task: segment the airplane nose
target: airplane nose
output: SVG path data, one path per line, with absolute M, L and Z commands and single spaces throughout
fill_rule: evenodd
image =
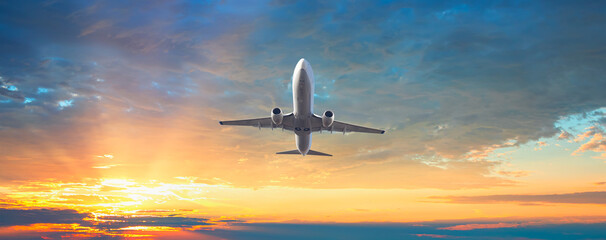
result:
M 310 63 L 306 60 L 307 59 L 301 58 L 297 64 L 297 66 L 298 66 L 303 69 L 306 69 L 310 67 Z

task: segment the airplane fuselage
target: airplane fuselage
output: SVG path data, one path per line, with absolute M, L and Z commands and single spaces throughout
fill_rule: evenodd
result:
M 312 69 L 309 63 L 305 59 L 301 59 L 297 64 L 294 71 L 292 79 L 293 95 L 293 101 L 294 127 L 295 137 L 297 148 L 302 155 L 306 155 L 311 146 L 311 118 L 313 114 L 314 92 L 314 85 L 315 83 Z

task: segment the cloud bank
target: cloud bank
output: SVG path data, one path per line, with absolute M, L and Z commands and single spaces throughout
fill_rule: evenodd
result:
M 133 3 L 90 1 L 66 1 L 49 3 L 23 2 L 0 5 L 2 23 L 0 70 L 0 143 L 6 149 L 0 157 L 7 167 L 0 171 L 0 178 L 9 181 L 23 179 L 26 172 L 37 172 L 40 179 L 67 176 L 77 179 L 87 176 L 98 176 L 108 169 L 86 170 L 96 166 L 114 166 L 112 170 L 131 173 L 138 178 L 158 175 L 174 161 L 185 163 L 175 175 L 195 175 L 205 178 L 219 177 L 240 186 L 265 186 L 277 181 L 286 186 L 324 187 L 403 187 L 467 188 L 470 182 L 483 183 L 472 187 L 508 185 L 511 181 L 488 176 L 501 163 L 471 158 L 471 154 L 523 143 L 562 133 L 553 124 L 563 116 L 587 112 L 606 105 L 603 50 L 606 34 L 600 31 L 604 24 L 603 3 L 533 2 L 502 3 L 480 2 L 473 4 L 462 2 L 357 2 L 276 1 L 260 4 L 214 1 L 195 3 L 181 1 Z M 353 135 L 345 139 L 316 134 L 314 146 L 333 150 L 336 156 L 326 163 L 306 162 L 306 171 L 289 168 L 275 174 L 268 170 L 283 160 L 266 154 L 294 147 L 277 134 L 253 135 L 250 129 L 219 129 L 216 120 L 264 116 L 274 106 L 283 106 L 288 112 L 291 101 L 289 84 L 292 67 L 301 56 L 310 61 L 317 75 L 316 112 L 334 108 L 339 120 L 387 129 L 389 134 L 380 137 Z M 390 172 L 394 166 L 403 169 L 411 166 L 429 176 L 441 171 L 454 176 L 467 175 L 476 180 L 464 180 L 444 186 L 443 181 L 419 180 L 404 177 L 396 182 L 389 179 L 406 174 L 386 173 L 384 180 L 368 183 L 345 184 L 351 179 L 344 172 Z M 93 156 L 109 153 L 118 156 L 110 163 L 100 163 Z M 242 158 L 251 159 L 234 171 L 232 162 Z M 598 145 L 587 146 L 587 150 L 601 151 Z M 370 174 L 363 179 L 376 179 Z

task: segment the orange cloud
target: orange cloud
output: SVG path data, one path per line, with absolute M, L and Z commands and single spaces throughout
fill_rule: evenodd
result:
M 561 134 L 559 135 L 557 139 L 560 140 L 565 139 L 569 139 L 573 137 L 573 135 L 566 131 L 562 130 Z
M 528 171 L 504 171 L 500 170 L 502 171 L 497 171 L 496 173 L 501 175 L 513 177 L 522 177 L 527 176 L 531 173 Z
M 505 142 L 500 144 L 494 144 L 490 146 L 487 146 L 479 150 L 472 150 L 466 153 L 464 156 L 467 159 L 475 162 L 484 160 L 493 154 L 495 150 L 502 148 L 511 147 L 517 144 L 517 140 L 509 140 Z
M 581 134 L 577 135 L 577 136 L 574 140 L 574 142 L 578 142 L 583 140 L 586 138 L 592 137 L 594 135 L 601 132 L 600 129 L 595 126 L 591 126 L 586 129 L 590 129 L 589 130 Z
M 456 238 L 458 237 L 446 235 L 432 234 L 413 234 L 418 237 L 422 237 L 439 238 Z
M 465 231 L 479 229 L 485 229 L 508 228 L 514 228 L 532 226 L 546 225 L 551 224 L 586 224 L 601 223 L 606 222 L 606 218 L 602 217 L 592 218 L 586 218 L 567 217 L 563 218 L 556 218 L 538 219 L 513 222 L 484 223 L 477 223 L 454 225 L 454 226 L 438 228 L 444 230 L 450 230 Z
M 504 228 L 508 228 L 519 227 L 520 225 L 521 224 L 511 223 L 491 223 L 489 224 L 471 224 L 457 225 L 449 227 L 440 228 L 438 229 L 451 230 L 462 230 L 462 231 L 478 229 L 483 229 Z
M 602 133 L 595 133 L 589 141 L 580 146 L 577 150 L 572 153 L 572 155 L 577 155 L 580 153 L 587 151 L 591 151 L 601 153 L 601 158 L 602 158 L 606 159 L 606 140 L 603 139 L 603 137 Z
M 473 196 L 433 196 L 428 198 L 435 199 L 442 199 L 454 203 L 477 204 L 506 203 L 504 202 L 521 203 L 562 203 L 585 204 L 606 204 L 606 192 L 599 191 L 597 192 L 582 192 L 558 194 L 532 195 L 495 195 Z

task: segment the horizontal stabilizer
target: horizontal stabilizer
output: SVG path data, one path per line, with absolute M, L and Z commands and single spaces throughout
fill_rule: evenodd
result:
M 332 155 L 320 152 L 315 151 L 313 150 L 309 150 L 307 154 L 310 155 L 326 156 L 332 156 Z
M 297 150 L 292 150 L 290 151 L 278 152 L 275 154 L 299 154 L 297 155 L 302 154 Z
M 313 150 L 309 150 L 307 154 L 308 155 L 326 156 L 332 156 L 332 155 L 320 152 L 315 151 Z M 278 152 L 275 154 L 295 154 L 297 155 L 302 154 L 297 150 L 292 150 L 290 151 Z

